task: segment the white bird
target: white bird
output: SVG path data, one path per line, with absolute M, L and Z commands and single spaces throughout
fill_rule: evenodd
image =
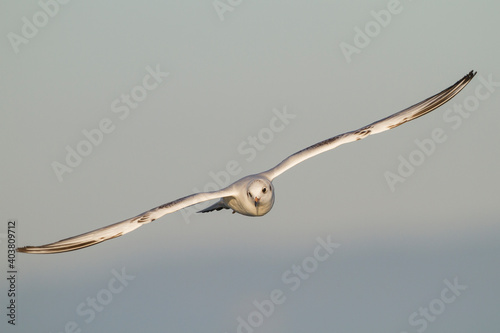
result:
M 274 189 L 272 182 L 275 178 L 294 166 L 312 157 L 347 143 L 360 140 L 370 135 L 379 133 L 396 127 L 431 112 L 451 99 L 469 83 L 476 73 L 472 71 L 448 88 L 435 95 L 392 115 L 356 130 L 344 133 L 322 141 L 304 149 L 288 157 L 274 167 L 261 173 L 247 176 L 220 190 L 216 191 L 193 194 L 167 203 L 147 211 L 129 219 L 83 234 L 41 246 L 29 246 L 18 248 L 17 251 L 28 253 L 57 253 L 75 250 L 97 244 L 104 241 L 121 236 L 134 230 L 161 217 L 192 205 L 214 199 L 220 199 L 216 203 L 199 212 L 209 212 L 214 210 L 231 209 L 235 212 L 249 216 L 262 216 L 269 212 L 273 206 L 275 200 Z

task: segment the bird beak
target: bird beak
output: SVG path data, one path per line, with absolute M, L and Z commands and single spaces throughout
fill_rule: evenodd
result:
M 260 199 L 259 197 L 256 197 L 254 198 L 255 202 L 255 206 L 256 208 Z

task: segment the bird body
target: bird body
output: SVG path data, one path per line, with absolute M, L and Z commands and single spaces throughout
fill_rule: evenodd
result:
M 255 175 L 250 175 L 240 179 L 224 189 L 235 194 L 222 197 L 214 204 L 198 212 L 201 213 L 207 213 L 215 210 L 228 209 L 232 209 L 233 213 L 237 213 L 248 216 L 262 216 L 269 212 L 273 206 L 275 198 L 271 180 L 259 174 Z M 242 200 L 239 198 L 244 198 L 246 196 L 249 200 Z

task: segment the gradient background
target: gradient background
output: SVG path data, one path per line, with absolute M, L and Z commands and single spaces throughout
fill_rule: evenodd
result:
M 396 129 L 315 157 L 275 179 L 277 199 L 273 210 L 262 218 L 250 218 L 226 211 L 193 216 L 189 223 L 178 211 L 127 235 L 83 250 L 56 255 L 18 255 L 17 327 L 6 324 L 7 279 L 0 279 L 1 332 L 64 332 L 66 323 L 74 321 L 82 332 L 237 332 L 237 317 L 247 318 L 255 309 L 252 301 L 268 299 L 272 289 L 281 289 L 287 298 L 254 332 L 492 332 L 500 328 L 500 228 L 498 135 L 500 87 L 455 129 L 442 118 L 446 111 L 473 94 L 482 77 L 500 81 L 497 1 L 401 1 L 402 11 L 348 63 L 339 46 L 342 42 L 353 44 L 356 26 L 362 29 L 374 19 L 369 12 L 385 9 L 390 1 L 243 1 L 220 19 L 211 1 L 159 2 L 112 1 L 94 4 L 76 1 L 60 6 L 59 11 L 16 55 L 7 37 L 8 32 L 21 33 L 23 15 L 30 19 L 41 10 L 36 0 L 0 4 L 1 58 L 0 92 L 1 118 L 0 229 L 2 277 L 7 275 L 6 226 L 8 219 L 18 219 L 17 240 L 19 246 L 45 244 L 123 220 L 158 205 L 184 196 L 212 181 L 209 173 L 224 170 L 228 161 L 235 160 L 243 167 L 240 176 L 268 169 L 296 151 L 331 136 L 366 125 L 443 90 L 474 68 L 479 74 L 458 96 L 435 112 Z M 64 162 L 67 144 L 74 148 L 84 138 L 82 130 L 96 128 L 103 118 L 111 119 L 116 128 L 60 183 L 51 166 L 52 161 Z M 393 193 L 383 174 L 397 171 L 400 156 L 407 157 L 418 148 L 414 141 L 429 138 L 434 128 L 441 128 L 448 137 Z M 148 65 L 171 74 L 123 121 L 110 109 L 113 101 L 142 83 Z M 282 279 L 282 274 L 314 253 L 317 237 L 329 237 L 341 246 L 292 292 Z M 136 278 L 88 323 L 76 311 L 79 304 L 97 295 L 122 268 Z M 275 108 L 297 116 L 250 162 L 236 148 L 268 126 Z M 429 325 L 410 325 L 409 316 L 439 298 L 445 281 L 456 279 L 468 288 Z

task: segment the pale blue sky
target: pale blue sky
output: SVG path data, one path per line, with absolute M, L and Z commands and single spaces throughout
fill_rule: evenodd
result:
M 118 1 L 96 4 L 73 1 L 56 8 L 50 0 L 41 1 L 52 15 L 44 14 L 38 1 L 1 4 L 0 95 L 2 112 L 0 149 L 4 157 L 0 179 L 2 270 L 6 276 L 6 221 L 16 218 L 18 245 L 36 245 L 51 242 L 116 222 L 205 187 L 233 161 L 239 166 L 231 180 L 270 168 L 299 149 L 340 133 L 360 127 L 413 104 L 453 84 L 472 69 L 479 71 L 473 81 L 453 100 L 431 114 L 396 129 L 329 152 L 302 163 L 275 180 L 276 202 L 272 211 L 262 218 L 251 218 L 224 211 L 202 215 L 170 214 L 123 237 L 82 250 L 58 255 L 18 255 L 17 327 L 8 325 L 4 314 L 0 323 L 1 332 L 62 332 L 66 329 L 86 332 L 135 331 L 200 332 L 237 332 L 240 318 L 260 319 L 253 301 L 268 300 L 273 289 L 282 291 L 286 300 L 253 329 L 257 332 L 449 332 L 492 331 L 500 326 L 499 249 L 499 175 L 498 138 L 500 83 L 487 86 L 486 81 L 500 82 L 497 3 L 460 1 L 321 1 L 244 1 L 219 16 L 212 2 L 146 2 Z M 67 149 L 92 151 L 59 179 L 53 167 L 55 162 L 66 165 Z M 401 161 L 424 157 L 409 175 L 391 187 L 386 180 L 387 172 L 397 174 Z M 341 244 L 327 259 L 312 266 L 318 237 Z M 288 269 L 303 263 L 312 271 L 294 292 L 290 287 Z M 372 38 L 347 59 L 340 45 L 356 45 L 356 33 L 368 26 Z M 426 156 L 415 142 L 428 142 L 436 128 L 446 137 Z M 444 289 L 455 280 L 467 287 L 450 303 L 443 302 Z M 102 125 L 108 132 L 88 147 L 84 133 Z M 381 26 L 373 15 L 389 8 L 396 12 Z M 134 278 L 120 288 L 114 273 L 123 271 Z M 92 317 L 88 298 L 106 303 Z M 0 285 L 2 309 L 8 303 L 6 279 Z M 430 307 L 437 314 L 431 321 L 418 311 Z M 28 25 L 39 20 L 36 34 Z M 125 95 L 137 96 L 127 104 Z M 286 111 L 289 118 L 275 118 Z

